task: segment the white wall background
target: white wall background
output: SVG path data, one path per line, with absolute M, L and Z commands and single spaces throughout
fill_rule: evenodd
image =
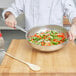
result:
M 14 0 L 0 0 L 0 8 L 5 8 L 9 7 Z

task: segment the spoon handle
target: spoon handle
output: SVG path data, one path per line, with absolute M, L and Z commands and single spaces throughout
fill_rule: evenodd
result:
M 30 70 L 31 69 L 29 65 L 30 63 L 24 61 L 19 59 L 16 57 L 15 57 L 8 53 L 4 51 L 3 52 L 3 53 L 16 60 L 29 66 Z M 32 68 L 32 70 L 33 70 L 33 69 Z
M 16 28 L 24 32 L 25 33 L 27 33 L 27 31 L 26 31 L 21 27 L 17 25 L 15 25 Z
M 25 61 L 21 60 L 16 57 L 15 57 L 8 53 L 4 51 L 3 52 L 3 53 L 16 60 L 25 64 L 27 64 Z

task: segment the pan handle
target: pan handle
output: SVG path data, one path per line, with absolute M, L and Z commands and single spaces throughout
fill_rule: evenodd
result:
M 16 28 L 27 34 L 27 31 L 26 31 L 21 27 L 17 25 L 15 25 Z

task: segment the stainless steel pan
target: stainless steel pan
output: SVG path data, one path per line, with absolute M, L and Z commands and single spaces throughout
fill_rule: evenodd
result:
M 44 32 L 46 30 L 55 30 L 60 33 L 64 33 L 66 38 L 68 39 L 68 30 L 63 27 L 56 25 L 47 25 L 43 26 L 35 27 L 31 29 L 27 32 L 22 28 L 16 25 L 16 29 L 17 28 L 26 33 L 26 39 L 28 40 L 30 36 L 34 35 L 35 33 Z M 58 45 L 48 46 L 40 46 L 32 43 L 28 41 L 29 42 L 29 46 L 30 45 L 34 48 L 40 51 L 48 52 L 53 51 L 59 50 L 60 49 L 64 47 L 68 42 L 68 40 L 63 43 Z

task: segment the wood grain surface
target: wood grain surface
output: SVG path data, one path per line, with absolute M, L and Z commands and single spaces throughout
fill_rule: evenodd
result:
M 10 73 L 8 74 L 13 73 L 14 73 L 18 74 L 16 73 L 20 74 L 19 73 L 28 75 L 29 76 L 33 74 L 39 74 L 35 76 L 37 76 L 41 75 L 42 76 L 47 76 L 48 73 L 50 75 L 48 76 L 52 75 L 50 76 L 57 76 L 56 74 L 61 74 L 59 75 L 58 76 L 67 76 L 67 74 L 71 75 L 72 73 L 72 76 L 73 76 L 73 74 L 76 76 L 75 72 L 76 74 L 76 44 L 75 46 L 74 42 L 70 42 L 63 48 L 54 52 L 45 53 L 43 52 L 38 51 L 34 49 L 30 46 L 29 46 L 28 42 L 24 39 L 20 39 L 18 40 L 14 39 L 11 43 L 7 52 L 18 58 L 31 63 L 38 65 L 41 67 L 41 70 L 37 72 L 35 72 L 31 70 L 30 70 L 28 66 L 15 60 L 11 58 L 6 55 L 5 56 L 3 61 L 1 65 L 2 67 L 3 65 L 3 69 L 1 66 L 0 69 L 0 73 Z

